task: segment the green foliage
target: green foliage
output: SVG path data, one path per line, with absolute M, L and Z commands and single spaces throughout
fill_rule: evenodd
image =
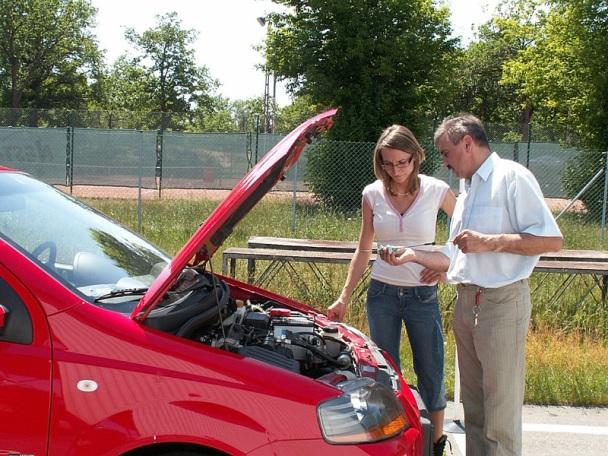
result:
M 116 111 L 131 111 L 138 112 L 149 110 L 153 110 L 154 104 L 154 98 L 152 93 L 146 89 L 153 85 L 153 75 L 146 71 L 145 69 L 123 55 L 117 59 L 101 82 L 105 99 L 103 105 L 105 109 Z
M 291 8 L 290 12 L 271 15 L 266 50 L 268 68 L 279 77 L 287 81 L 289 90 L 295 95 L 307 95 L 314 103 L 342 108 L 330 133 L 332 137 L 345 138 L 360 141 L 375 141 L 382 129 L 391 123 L 404 123 L 415 130 L 418 123 L 425 121 L 429 112 L 434 112 L 437 95 L 436 83 L 445 82 L 446 64 L 455 44 L 449 37 L 450 31 L 447 8 L 437 8 L 431 0 L 381 0 L 374 2 L 363 0 L 340 1 L 336 0 L 321 2 L 314 0 L 274 0 Z
M 545 2 L 550 7 L 545 14 L 539 15 L 533 42 L 510 61 L 505 64 L 503 82 L 515 85 L 520 96 L 525 97 L 534 111 L 535 123 L 562 128 L 565 137 L 574 138 L 578 144 L 586 148 L 608 150 L 608 133 L 605 127 L 608 120 L 608 75 L 605 68 L 608 57 L 608 11 L 605 0 L 554 0 Z
M 223 132 L 234 132 L 239 131 L 237 123 L 235 120 L 234 112 L 230 101 L 220 96 L 212 97 L 212 104 L 206 108 L 201 108 L 197 107 L 195 112 L 193 124 L 187 127 L 186 130 L 190 131 Z
M 319 201 L 328 207 L 341 212 L 351 213 L 360 209 L 361 201 L 361 194 L 364 187 L 376 179 L 373 170 L 373 150 L 376 143 L 368 142 L 358 142 L 323 140 L 309 147 L 307 154 L 308 160 L 306 165 L 304 178 L 309 189 Z M 419 141 L 426 153 L 426 160 L 421 164 L 420 172 L 432 176 L 441 163 L 440 155 L 434 152 L 434 148 L 430 134 L 426 134 Z
M 527 123 L 530 119 L 531 111 L 526 99 L 517 92 L 517 86 L 503 80 L 503 66 L 528 47 L 535 33 L 535 27 L 528 18 L 536 12 L 520 8 L 516 10 L 509 10 L 509 17 L 496 17 L 480 27 L 477 41 L 472 43 L 455 60 L 458 69 L 453 82 L 454 91 L 449 106 L 449 111 L 466 111 L 474 113 L 487 123 Z
M 0 105 L 15 108 L 31 107 L 42 108 L 63 108 L 82 109 L 94 95 L 93 86 L 89 85 L 91 81 L 95 81 L 99 72 L 101 56 L 91 29 L 94 21 L 95 10 L 87 0 L 13 0 L 0 2 Z
M 453 106 L 477 113 L 487 122 L 518 123 L 523 127 L 532 120 L 535 126 L 533 130 L 539 132 L 548 126 L 559 132 L 558 137 L 564 141 L 591 151 L 579 154 L 568 166 L 562 177 L 564 188 L 570 197 L 574 197 L 602 166 L 601 153 L 592 151 L 608 151 L 608 130 L 604 127 L 608 121 L 608 75 L 605 64 L 608 60 L 608 11 L 605 0 L 509 0 L 502 3 L 498 16 L 480 28 L 479 41 L 473 44 L 465 51 L 458 80 L 459 87 Z M 592 217 L 597 217 L 601 208 L 602 184 L 599 180 L 582 197 Z M 523 142 L 527 141 L 527 128 L 511 128 L 510 140 L 520 134 Z
M 169 112 L 193 112 L 195 108 L 201 109 L 212 105 L 211 92 L 217 87 L 217 82 L 210 77 L 206 67 L 195 65 L 194 49 L 190 46 L 196 37 L 196 31 L 182 29 L 181 22 L 174 11 L 158 18 L 156 26 L 138 34 L 132 27 L 126 30 L 125 37 L 141 52 L 135 58 L 129 61 L 124 57 L 118 61 L 109 77 L 115 81 L 125 73 L 135 78 L 121 86 L 127 93 L 127 103 L 138 103 L 138 110 Z M 119 95 L 109 94 L 111 100 L 120 100 Z M 120 106 L 127 109 L 133 109 L 136 107 Z
M 360 146 L 355 153 L 343 143 L 321 142 L 309 151 L 305 174 L 307 185 L 320 201 L 337 210 L 351 212 L 359 209 L 362 188 L 374 180 L 372 165 L 372 150 L 377 137 L 386 126 L 395 123 L 404 124 L 417 132 L 427 125 L 429 112 L 434 112 L 441 84 L 445 79 L 448 58 L 456 43 L 448 38 L 449 30 L 446 9 L 437 9 L 430 1 L 381 1 L 373 3 L 364 0 L 319 2 L 315 1 L 286 0 L 278 2 L 292 7 L 297 12 L 271 15 L 266 51 L 268 68 L 277 76 L 287 80 L 289 89 L 298 96 L 298 103 L 289 112 L 295 124 L 314 108 L 340 106 L 335 125 L 329 133 L 330 138 L 350 139 Z M 424 167 L 429 172 L 437 163 L 430 159 Z M 285 111 L 280 111 L 282 123 Z
M 232 115 L 240 131 L 262 131 L 264 126 L 263 114 L 264 112 L 264 101 L 262 97 L 249 98 L 251 99 L 233 101 L 232 106 Z
M 608 10 L 604 0 L 559 0 L 552 2 L 552 7 L 543 24 L 543 31 L 534 46 L 524 53 L 507 67 L 507 75 L 522 84 L 521 90 L 536 104 L 536 116 L 541 117 L 541 122 L 551 122 L 563 131 L 565 136 L 586 150 L 569 163 L 563 175 L 563 184 L 570 197 L 574 197 L 604 165 L 601 155 L 608 149 L 608 134 L 606 127 L 608 120 L 608 75 L 605 68 L 608 57 Z M 593 218 L 599 219 L 603 194 L 603 179 L 598 179 L 581 198 Z
M 316 198 L 326 206 L 347 212 L 352 212 L 360 208 L 361 198 L 361 193 L 365 185 L 374 181 L 372 162 L 374 143 L 356 143 L 341 141 L 328 141 L 317 142 L 308 149 L 308 160 L 305 172 L 305 179 L 309 188 L 314 194 Z

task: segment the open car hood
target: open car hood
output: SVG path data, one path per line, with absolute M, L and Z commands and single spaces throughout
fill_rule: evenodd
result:
M 217 249 L 232 232 L 236 225 L 279 180 L 283 179 L 286 173 L 297 160 L 305 146 L 321 133 L 331 128 L 337 109 L 332 109 L 306 121 L 296 128 L 267 153 L 237 184 L 227 197 L 210 215 L 158 276 L 131 314 L 131 318 L 143 321 L 158 304 L 175 283 L 184 268 L 188 266 L 194 266 L 210 259 Z

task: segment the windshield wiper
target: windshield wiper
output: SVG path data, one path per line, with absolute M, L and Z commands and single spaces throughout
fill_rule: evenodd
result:
M 124 289 L 114 290 L 108 293 L 101 295 L 94 299 L 94 302 L 98 302 L 107 299 L 117 297 L 129 296 L 134 295 L 143 295 L 149 289 L 146 287 L 144 288 L 136 288 Z

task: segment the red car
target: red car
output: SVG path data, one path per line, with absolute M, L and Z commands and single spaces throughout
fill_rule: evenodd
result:
M 308 141 L 332 125 L 334 109 L 308 120 L 286 137 L 253 168 L 201 226 L 174 258 L 82 203 L 25 174 L 2 167 L 0 173 L 0 455 L 332 455 L 419 455 L 429 451 L 430 425 L 413 392 L 390 361 L 364 334 L 345 324 L 329 321 L 323 313 L 309 306 L 212 272 L 209 260 L 240 219 L 293 165 Z

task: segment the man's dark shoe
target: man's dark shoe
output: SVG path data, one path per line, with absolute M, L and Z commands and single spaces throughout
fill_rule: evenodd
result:
M 443 456 L 447 440 L 447 436 L 446 435 L 442 435 L 439 440 L 434 443 L 433 446 L 433 456 Z

